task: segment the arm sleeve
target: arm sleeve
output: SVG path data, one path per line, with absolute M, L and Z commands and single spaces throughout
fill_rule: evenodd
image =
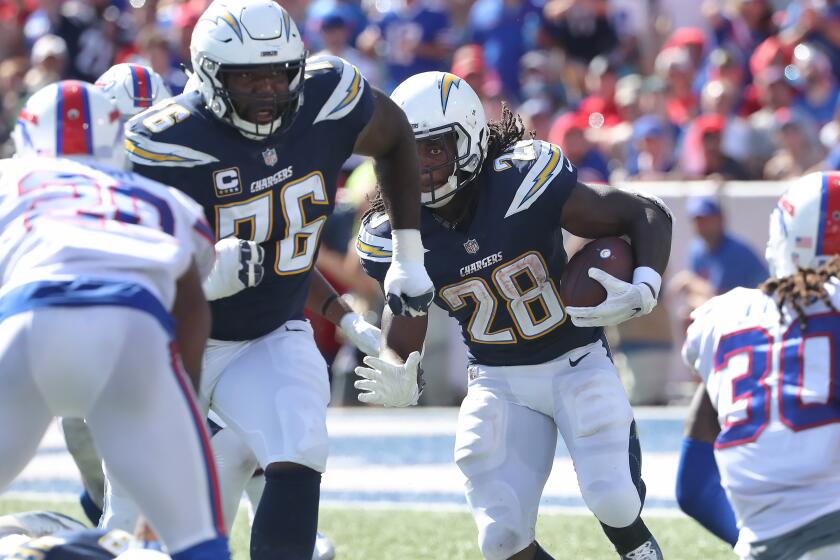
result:
M 738 539 L 738 530 L 735 515 L 722 486 L 718 467 L 716 463 L 712 444 L 687 437 L 683 440 L 680 454 L 675 492 L 678 505 L 682 511 L 697 521 L 710 532 L 733 547 Z

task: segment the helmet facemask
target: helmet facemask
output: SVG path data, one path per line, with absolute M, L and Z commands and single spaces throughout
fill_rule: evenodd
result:
M 305 65 L 305 54 L 299 59 L 282 63 L 250 65 L 219 65 L 205 58 L 199 70 L 203 75 L 203 80 L 212 85 L 212 102 L 209 108 L 219 117 L 230 124 L 247 137 L 258 140 L 262 140 L 287 130 L 291 127 L 302 103 Z M 249 91 L 230 86 L 234 80 L 247 84 L 263 79 L 271 79 L 271 75 L 288 83 L 288 89 L 282 92 L 272 87 L 267 91 Z M 263 111 L 268 113 L 261 117 L 256 113 Z M 253 78 L 247 78 L 248 74 L 258 74 Z
M 443 150 L 444 154 L 439 163 L 424 167 L 421 162 L 421 176 L 430 186 L 430 190 L 421 192 L 421 203 L 427 207 L 438 208 L 450 202 L 454 194 L 468 185 L 479 174 L 485 155 L 482 148 L 478 154 L 470 152 L 471 137 L 461 124 L 457 122 L 414 133 L 418 147 L 418 154 L 433 149 Z M 452 170 L 442 185 L 439 179 L 435 181 L 435 176 L 440 177 L 440 169 Z M 426 148 L 420 145 L 426 143 Z M 483 129 L 480 134 L 485 134 Z

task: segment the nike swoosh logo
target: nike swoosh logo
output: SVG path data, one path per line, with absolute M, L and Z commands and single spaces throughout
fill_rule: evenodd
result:
M 571 360 L 573 359 L 569 358 L 569 363 L 571 367 L 576 367 L 580 362 L 583 359 L 591 353 L 589 351 L 581 356 L 576 360 Z
M 633 308 L 633 316 L 637 314 L 641 311 L 641 308 L 637 307 L 638 308 Z

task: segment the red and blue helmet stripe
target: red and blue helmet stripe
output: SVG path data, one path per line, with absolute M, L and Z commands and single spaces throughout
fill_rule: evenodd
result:
M 93 125 L 88 96 L 87 85 L 81 82 L 70 80 L 59 83 L 57 88 L 56 143 L 56 155 L 64 155 L 93 154 L 93 144 L 92 135 Z
M 816 250 L 816 255 L 840 255 L 840 173 L 836 172 L 823 173 L 821 193 L 821 199 Z
M 130 64 L 129 67 L 132 77 L 133 95 L 134 107 L 147 108 L 152 105 L 153 89 L 152 77 L 148 69 L 143 66 L 135 64 Z

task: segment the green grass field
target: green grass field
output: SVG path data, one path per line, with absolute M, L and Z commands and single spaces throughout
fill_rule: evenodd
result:
M 377 510 L 324 507 L 321 512 L 319 530 L 331 538 L 337 549 L 337 560 L 481 560 L 475 541 L 475 528 L 468 513 L 425 512 L 412 510 Z M 561 515 L 543 515 L 538 526 L 538 540 L 557 559 L 613 560 L 617 557 L 593 516 Z M 735 556 L 728 547 L 690 520 L 682 518 L 652 518 L 646 522 L 657 537 L 668 560 L 733 560 Z M 1 499 L 0 514 L 39 509 L 47 509 L 62 512 L 83 520 L 82 511 L 74 501 L 54 502 Z M 245 512 L 239 516 L 232 537 L 232 546 L 235 560 L 247 560 L 249 538 Z

